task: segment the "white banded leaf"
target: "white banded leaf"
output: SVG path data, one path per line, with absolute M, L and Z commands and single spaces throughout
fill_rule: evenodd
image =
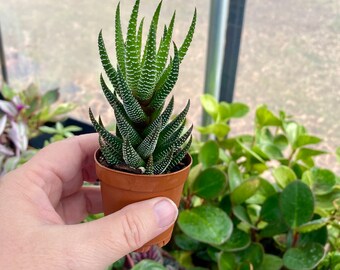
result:
M 127 138 L 125 141 L 124 139 L 122 150 L 123 154 L 123 158 L 126 164 L 131 167 L 136 169 L 140 167 L 143 167 L 145 164 L 144 160 L 142 159 L 136 151 L 131 144 Z
M 118 85 L 117 92 L 123 101 L 124 107 L 127 114 L 132 121 L 136 123 L 141 123 L 145 122 L 147 118 L 141 106 L 135 98 L 132 93 L 126 82 L 123 78 L 121 73 L 119 69 L 118 68 L 117 77 L 118 81 Z
M 127 82 L 131 90 L 134 91 L 137 89 L 140 72 L 139 59 L 137 41 L 136 32 L 138 15 L 140 0 L 136 0 L 129 21 L 127 34 L 125 55 L 126 75 Z
M 163 158 L 160 162 L 156 163 L 154 166 L 154 173 L 156 174 L 160 174 L 166 171 L 168 166 L 169 166 L 173 158 L 174 151 L 169 151 Z
M 113 87 L 116 88 L 117 86 L 117 73 L 115 69 L 113 67 L 108 56 L 104 41 L 102 35 L 102 31 L 100 31 L 98 38 L 98 45 L 101 62 L 104 69 Z
M 197 19 L 197 11 L 195 8 L 195 10 L 191 24 L 189 30 L 183 43 L 179 50 L 179 57 L 181 63 L 183 59 L 186 54 L 189 47 L 192 41 Z
M 138 30 L 137 39 L 137 47 L 138 53 L 137 53 L 139 57 L 139 61 L 140 61 L 142 50 L 142 36 L 143 32 L 144 18 L 143 18 L 140 23 Z
M 126 72 L 125 67 L 125 44 L 123 36 L 121 27 L 120 10 L 120 4 L 119 2 L 116 9 L 115 24 L 115 40 L 116 56 L 118 64 L 119 67 L 124 77 L 125 77 Z
M 121 160 L 117 158 L 114 154 L 116 152 L 112 152 L 108 145 L 105 144 L 100 136 L 99 137 L 99 145 L 102 153 L 106 161 L 109 165 L 114 165 L 119 164 Z
M 189 150 L 192 142 L 192 136 L 190 136 L 190 138 L 188 142 L 184 147 L 184 148 L 177 152 L 174 156 L 174 157 L 169 165 L 167 169 L 167 171 L 170 171 L 180 163 L 183 159 Z
M 144 139 L 142 143 L 138 146 L 137 151 L 142 158 L 148 158 L 154 151 L 156 147 L 162 124 L 161 121 L 157 124 L 159 125 Z

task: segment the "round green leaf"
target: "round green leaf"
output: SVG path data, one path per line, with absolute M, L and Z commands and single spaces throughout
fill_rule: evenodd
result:
M 276 256 L 268 254 L 265 254 L 263 258 L 263 261 L 259 269 L 260 270 L 279 270 L 282 268 L 283 264 L 283 263 L 282 259 Z
M 304 224 L 303 224 L 296 229 L 298 232 L 302 233 L 306 233 L 317 230 L 327 225 L 329 218 L 323 218 L 319 219 L 313 220 Z
M 220 102 L 218 109 L 219 117 L 220 121 L 225 121 L 229 119 L 230 119 L 231 115 L 231 108 L 230 104 L 229 104 L 226 102 Z
M 131 270 L 166 270 L 166 268 L 162 265 L 161 264 L 151 260 L 142 260 L 141 262 L 134 266 Z
M 256 122 L 260 127 L 267 126 L 280 126 L 281 124 L 281 120 L 278 118 L 270 111 L 268 109 L 265 105 L 263 105 L 256 109 Z
M 295 228 L 311 220 L 314 210 L 314 198 L 312 193 L 309 187 L 304 183 L 300 181 L 294 181 L 287 186 L 283 191 L 280 197 L 280 205 L 281 211 L 285 221 L 290 227 Z
M 205 111 L 215 120 L 216 120 L 218 113 L 218 105 L 219 105 L 217 101 L 212 95 L 206 94 L 204 95 L 202 95 L 200 99 L 201 101 L 201 103 Z
M 252 204 L 263 204 L 266 199 L 274 194 L 276 194 L 276 190 L 272 184 L 268 181 L 262 178 L 259 178 L 260 182 L 260 185 L 254 196 L 253 196 L 247 200 L 247 203 Z
M 232 234 L 228 240 L 223 244 L 219 246 L 214 246 L 217 248 L 224 251 L 232 252 L 241 250 L 247 248 L 250 244 L 251 241 L 250 236 L 249 234 L 243 231 L 236 228 L 235 228 L 232 233 Z
M 208 168 L 200 173 L 194 182 L 192 188 L 192 193 L 206 199 L 211 199 L 217 197 L 221 192 L 224 188 L 226 184 L 226 175 L 220 170 L 216 168 Z
M 290 183 L 297 179 L 297 178 L 293 170 L 290 168 L 286 166 L 280 166 L 276 168 L 275 168 L 273 172 L 273 175 L 276 181 L 281 188 L 283 188 L 287 186 Z
M 240 204 L 242 203 L 255 194 L 260 185 L 260 180 L 258 179 L 252 179 L 254 180 L 249 180 L 245 182 L 244 182 L 233 191 L 232 191 L 231 196 L 231 200 L 236 206 L 236 204 Z
M 253 265 L 253 269 L 258 269 L 261 264 L 263 260 L 264 252 L 262 245 L 261 245 L 257 243 L 252 243 L 249 247 L 236 253 L 236 257 L 238 258 L 240 262 L 249 262 Z
M 333 187 L 336 183 L 336 178 L 335 174 L 331 171 L 326 169 L 314 168 L 310 170 L 305 172 L 302 177 L 302 181 L 306 183 L 306 184 L 310 186 L 316 195 L 323 195 L 332 192 Z
M 230 190 L 232 191 L 237 187 L 243 182 L 243 179 L 240 171 L 237 164 L 236 163 L 232 161 L 232 163 L 231 161 L 228 168 L 229 184 Z
M 204 168 L 206 168 L 212 166 L 216 164 L 219 158 L 219 148 L 216 142 L 214 141 L 207 141 L 201 148 L 199 154 L 199 161 L 203 164 Z
M 244 222 L 249 225 L 253 227 L 251 220 L 247 211 L 242 205 L 237 205 L 232 208 L 233 215 L 234 214 L 240 221 Z
M 203 244 L 196 240 L 195 240 L 184 234 L 179 234 L 175 236 L 175 244 L 183 250 L 192 251 L 198 250 L 202 245 Z
M 220 254 L 218 260 L 218 269 L 221 270 L 232 270 L 237 269 L 236 259 L 234 255 L 232 253 L 224 252 Z
M 311 243 L 301 247 L 295 248 L 291 248 L 286 251 L 283 257 L 284 266 L 291 270 L 307 270 L 314 269 L 324 257 L 324 250 L 323 246 L 317 243 Z
M 246 115 L 249 111 L 249 107 L 246 105 L 242 103 L 232 103 L 231 105 L 230 103 L 231 117 L 234 118 L 240 118 Z
M 216 207 L 210 206 L 202 206 L 195 208 L 181 212 L 178 219 L 178 224 L 182 231 L 190 237 L 199 241 L 206 243 L 214 244 L 219 245 L 225 242 L 230 236 L 232 232 L 233 228 L 232 222 L 225 212 L 220 209 Z

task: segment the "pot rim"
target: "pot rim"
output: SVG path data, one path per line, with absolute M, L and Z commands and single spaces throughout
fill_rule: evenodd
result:
M 139 174 L 135 174 L 122 171 L 114 169 L 109 168 L 103 165 L 98 161 L 97 156 L 101 150 L 99 147 L 95 152 L 94 155 L 94 159 L 96 164 L 103 169 L 121 174 L 129 176 L 134 176 L 134 177 L 138 176 L 142 176 L 145 177 L 145 176 L 153 178 L 160 178 L 165 176 L 169 176 L 176 175 L 180 173 L 185 170 L 192 165 L 192 161 L 193 161 L 191 156 L 188 152 L 185 156 L 185 158 L 189 158 L 189 163 L 183 168 L 182 169 L 175 172 L 163 174 L 153 175 Z

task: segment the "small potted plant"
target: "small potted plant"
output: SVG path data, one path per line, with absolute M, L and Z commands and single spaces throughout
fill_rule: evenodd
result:
M 156 34 L 162 2 L 160 2 L 152 18 L 144 50 L 142 50 L 142 35 L 144 19 L 137 25 L 140 0 L 136 0 L 129 21 L 126 39 L 124 40 L 121 27 L 120 14 L 120 3 L 117 7 L 115 18 L 115 41 L 117 68 L 113 67 L 109 59 L 101 31 L 98 40 L 100 58 L 105 72 L 113 87 L 112 91 L 101 75 L 100 79 L 102 89 L 107 100 L 113 109 L 116 121 L 116 131 L 114 135 L 105 128 L 100 118 L 96 120 L 90 108 L 90 119 L 99 136 L 100 149 L 95 153 L 96 173 L 101 182 L 101 188 L 105 215 L 110 214 L 131 203 L 160 196 L 164 196 L 170 198 L 179 206 L 182 190 L 191 165 L 191 158 L 188 152 L 192 139 L 191 133 L 193 127 L 186 129 L 186 118 L 190 105 L 190 100 L 183 111 L 173 118 L 171 117 L 174 104 L 173 96 L 167 103 L 167 99 L 177 80 L 179 72 L 179 67 L 189 47 L 193 37 L 196 21 L 196 9 L 189 30 L 180 49 L 173 43 L 174 56 L 169 58 L 175 19 L 175 12 L 169 25 L 165 26 L 158 49 L 156 43 Z M 146 250 L 152 245 L 164 246 L 170 239 L 173 227 L 147 244 L 140 250 Z

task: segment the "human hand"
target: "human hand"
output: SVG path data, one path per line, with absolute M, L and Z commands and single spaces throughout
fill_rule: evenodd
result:
M 98 137 L 94 134 L 72 138 L 52 144 L 43 149 L 28 162 L 0 179 L 0 269 L 12 270 L 27 269 L 70 269 L 74 270 L 103 269 L 126 254 L 139 248 L 170 227 L 176 219 L 178 210 L 173 202 L 165 198 L 157 198 L 133 204 L 113 214 L 92 222 L 79 224 L 89 213 L 97 213 L 102 212 L 102 206 L 100 190 L 94 187 L 82 187 L 83 181 L 93 182 L 96 178 L 93 156 L 94 152 L 98 146 Z

